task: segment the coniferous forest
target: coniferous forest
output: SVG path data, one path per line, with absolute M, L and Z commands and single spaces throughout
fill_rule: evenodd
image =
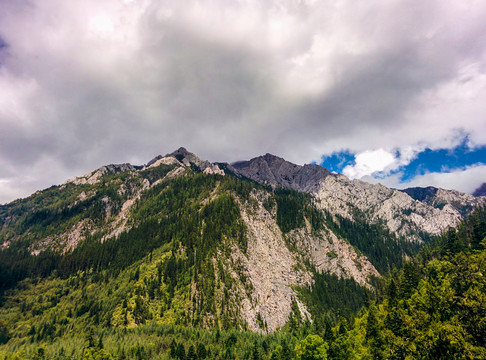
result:
M 124 173 L 106 176 L 96 185 L 54 187 L 0 208 L 1 216 L 15 221 L 0 232 L 12 245 L 0 251 L 0 359 L 407 359 L 485 359 L 486 352 L 486 209 L 480 207 L 458 226 L 421 247 L 391 234 L 379 223 L 372 225 L 359 220 L 353 222 L 317 209 L 309 195 L 281 188 L 272 189 L 235 177 L 192 173 L 154 183 L 173 169 L 170 165 L 161 165 L 130 178 Z M 313 321 L 302 317 L 295 301 L 287 325 L 267 334 L 262 318 L 260 332 L 249 331 L 241 320 L 234 288 L 249 283 L 244 272 L 233 274 L 227 263 L 232 246 L 245 254 L 248 246 L 247 230 L 241 216 L 239 203 L 252 203 L 251 193 L 256 188 L 269 193 L 263 205 L 274 213 L 283 235 L 307 225 L 316 233 L 329 228 L 365 255 L 384 277 L 374 279 L 373 286 L 361 286 L 352 279 L 314 271 L 313 286 L 295 289 L 308 309 Z M 104 210 L 108 202 L 112 213 L 118 213 L 131 186 L 146 180 L 153 186 L 141 195 L 131 212 L 130 226 L 117 236 L 104 239 L 106 232 L 90 232 L 73 251 L 61 252 L 52 248 L 34 255 L 28 245 L 42 238 L 53 237 L 80 221 L 103 224 L 110 215 Z M 88 199 L 75 202 L 81 191 L 97 193 Z M 121 183 L 127 184 L 125 192 L 118 191 Z

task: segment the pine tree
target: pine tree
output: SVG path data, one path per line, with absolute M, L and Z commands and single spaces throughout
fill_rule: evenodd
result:
M 188 350 L 186 358 L 188 360 L 197 360 L 198 358 L 194 347 L 193 344 L 191 344 Z

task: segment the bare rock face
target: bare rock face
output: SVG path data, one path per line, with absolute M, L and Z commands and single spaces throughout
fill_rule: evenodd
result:
M 65 184 L 72 183 L 76 185 L 89 184 L 94 184 L 98 182 L 103 175 L 108 174 L 113 174 L 115 173 L 136 170 L 136 167 L 128 163 L 124 163 L 122 164 L 112 164 L 100 167 L 100 168 L 89 173 L 83 176 L 70 179 L 65 182 Z
M 456 210 L 463 216 L 464 216 L 476 207 L 482 204 L 485 200 L 479 198 L 475 195 L 471 195 L 454 190 L 448 190 L 432 187 L 421 188 L 419 187 L 400 190 L 406 193 L 414 199 L 439 209 L 441 209 L 448 205 L 452 206 Z
M 317 272 L 335 274 L 341 278 L 352 278 L 358 283 L 363 286 L 369 286 L 369 281 L 372 276 L 379 276 L 380 274 L 364 255 L 356 253 L 355 249 L 346 241 L 336 236 L 333 232 L 326 228 L 317 235 L 312 235 L 309 229 L 302 229 L 292 230 L 288 236 L 297 247 L 304 258 L 309 260 L 315 268 Z
M 319 206 L 333 214 L 337 214 L 353 220 L 354 209 L 360 210 L 370 222 L 384 221 L 390 231 L 418 242 L 423 241 L 418 234 L 424 232 L 430 235 L 439 235 L 447 229 L 456 225 L 463 217 L 462 210 L 467 208 L 471 209 L 485 202 L 480 198 L 459 192 L 439 189 L 422 193 L 416 196 L 424 201 L 415 200 L 405 192 L 387 188 L 380 184 L 371 184 L 357 180 L 351 180 L 343 175 L 333 175 L 325 178 L 315 195 L 318 201 Z M 437 206 L 440 201 L 441 205 Z
M 241 302 L 242 309 L 241 313 L 249 328 L 254 331 L 263 331 L 257 321 L 258 315 L 266 323 L 267 331 L 273 331 L 285 325 L 290 317 L 292 301 L 297 299 L 297 295 L 290 286 L 295 285 L 302 286 L 311 284 L 313 276 L 306 270 L 296 270 L 298 259 L 295 254 L 291 253 L 286 246 L 279 228 L 265 208 L 259 204 L 257 209 L 242 208 L 242 218 L 248 229 L 248 245 L 247 256 L 241 256 L 243 266 L 247 269 L 248 278 L 252 285 L 251 297 Z M 301 314 L 304 318 L 307 314 Z
M 380 275 L 365 256 L 357 254 L 352 246 L 329 231 L 324 231 L 318 236 L 312 235 L 309 229 L 296 229 L 284 236 L 276 223 L 275 214 L 270 212 L 263 206 L 263 202 L 268 194 L 262 191 L 253 191 L 252 196 L 252 202 L 241 205 L 241 214 L 248 230 L 248 249 L 246 255 L 236 249 L 233 255 L 243 267 L 251 284 L 251 292 L 249 296 L 241 291 L 240 298 L 242 298 L 240 312 L 249 328 L 254 331 L 266 331 L 271 332 L 285 325 L 291 313 L 292 301 L 296 302 L 300 310 L 302 318 L 312 320 L 304 304 L 300 302 L 297 295 L 291 286 L 310 286 L 313 282 L 312 272 L 303 265 L 306 259 L 315 266 L 316 271 L 327 272 L 346 278 L 353 278 L 359 283 L 366 286 L 371 276 Z M 288 242 L 295 244 L 300 251 L 291 251 L 288 246 Z M 263 330 L 257 320 L 259 316 L 267 326 Z
M 279 157 L 269 154 L 246 161 L 236 162 L 231 165 L 236 172 L 256 182 L 264 184 L 268 184 L 274 187 L 278 185 L 300 191 L 311 192 L 315 190 L 319 187 L 319 183 L 325 178 L 330 175 L 329 171 L 321 166 L 312 164 L 308 164 L 301 166 L 291 163 Z
M 268 184 L 274 187 L 279 185 L 288 188 L 309 193 L 315 196 L 319 207 L 333 214 L 338 214 L 353 221 L 356 208 L 365 216 L 367 221 L 373 223 L 383 221 L 390 231 L 414 241 L 421 242 L 420 233 L 426 233 L 433 236 L 440 234 L 450 227 L 454 226 L 474 208 L 485 203 L 486 199 L 452 190 L 445 190 L 432 187 L 424 188 L 411 188 L 400 191 L 388 188 L 380 184 L 371 184 L 358 180 L 351 180 L 343 175 L 333 175 L 326 169 L 320 166 L 310 164 L 302 166 L 296 165 L 270 154 L 268 154 L 246 161 L 241 161 L 228 166 L 228 170 L 262 184 Z
M 209 161 L 203 160 L 183 147 L 182 147 L 171 153 L 164 156 L 159 155 L 147 163 L 146 168 L 156 166 L 160 164 L 173 164 L 180 165 L 191 168 L 191 169 L 203 172 L 207 174 L 214 174 L 225 175 L 225 172 L 215 163 L 210 163 Z

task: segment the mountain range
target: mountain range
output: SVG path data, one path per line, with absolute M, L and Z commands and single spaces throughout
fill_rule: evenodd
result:
M 347 178 L 314 164 L 297 165 L 270 154 L 231 164 L 205 161 L 183 148 L 163 156 L 159 155 L 143 166 L 127 164 L 108 165 L 0 207 L 0 286 L 7 299 L 0 311 L 0 320 L 10 324 L 9 343 L 21 344 L 27 341 L 40 341 L 78 331 L 87 326 L 101 325 L 117 328 L 136 328 L 144 324 L 180 325 L 211 329 L 239 329 L 271 334 L 298 319 L 316 322 L 337 316 L 329 298 L 316 295 L 323 283 L 336 283 L 354 291 L 344 296 L 349 311 L 357 311 L 375 291 L 381 278 L 399 268 L 433 237 L 452 229 L 474 209 L 485 204 L 486 197 L 430 187 L 398 190 Z M 103 290 L 96 291 L 90 284 L 103 284 Z M 76 284 L 82 290 L 69 288 L 68 284 Z

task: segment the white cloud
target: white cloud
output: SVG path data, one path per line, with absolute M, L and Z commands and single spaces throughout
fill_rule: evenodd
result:
M 421 175 L 419 175 L 410 180 L 402 183 L 400 179 L 403 174 L 397 173 L 382 179 L 377 179 L 370 176 L 361 179 L 373 183 L 381 183 L 386 186 L 399 189 L 402 189 L 410 187 L 422 187 L 433 186 L 445 189 L 452 189 L 467 193 L 471 193 L 479 187 L 484 182 L 486 182 L 486 165 L 482 164 L 480 164 L 442 173 L 436 172 L 431 172 Z
M 395 156 L 392 154 L 382 149 L 377 149 L 379 150 L 367 151 L 360 153 L 355 156 L 355 165 L 350 165 L 346 166 L 343 170 L 343 174 L 353 179 L 356 178 L 360 178 L 367 175 L 371 175 L 377 172 L 381 172 L 388 168 L 396 162 Z
M 355 164 L 346 166 L 343 170 L 343 174 L 353 179 L 358 178 L 362 178 L 368 176 L 372 176 L 381 178 L 387 176 L 392 172 L 398 170 L 400 167 L 408 165 L 417 155 L 422 150 L 418 147 L 413 147 L 409 146 L 398 150 L 389 151 L 382 148 L 374 150 L 365 151 L 357 154 L 355 157 Z

